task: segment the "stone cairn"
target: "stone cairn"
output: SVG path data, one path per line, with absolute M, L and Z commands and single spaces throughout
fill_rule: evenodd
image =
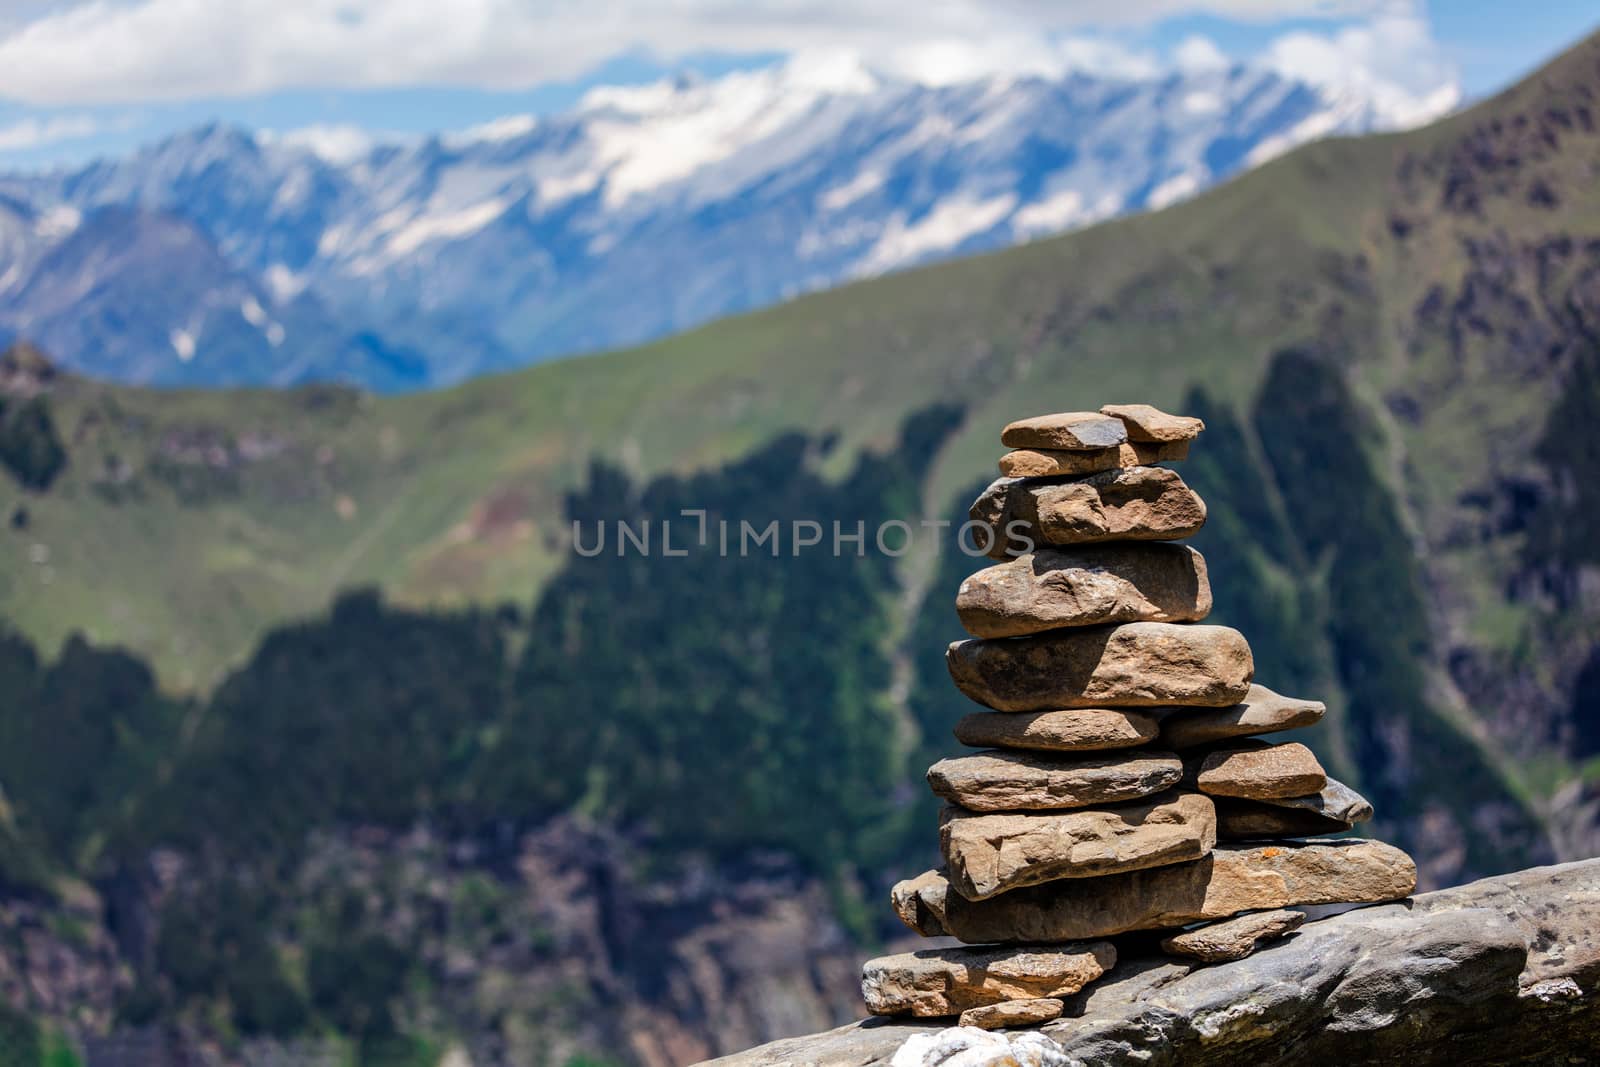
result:
M 964 581 L 956 598 L 960 621 L 974 637 L 949 646 L 947 666 L 959 690 L 985 708 L 955 724 L 956 739 L 984 751 L 940 760 L 926 774 L 933 792 L 948 802 L 939 825 L 944 866 L 894 886 L 893 906 L 907 926 L 927 937 L 949 936 L 972 947 L 939 948 L 869 960 L 863 971 L 863 995 L 872 1014 L 947 1017 L 985 1029 L 1039 1024 L 1062 1016 L 1064 1002 L 1115 964 L 1114 935 L 1161 930 L 1163 952 L 1203 963 L 1238 959 L 1301 925 L 1305 915 L 1291 906 L 1379 902 L 1405 897 L 1415 888 L 1415 865 L 1401 850 L 1371 839 L 1303 840 L 1346 831 L 1373 814 L 1357 792 L 1331 778 L 1303 743 L 1269 743 L 1253 736 L 1310 726 L 1325 714 L 1322 702 L 1287 698 L 1254 683 L 1251 648 L 1234 628 L 1201 624 L 1213 602 L 1204 557 L 1178 541 L 1201 529 L 1206 505 L 1165 462 L 1182 460 L 1204 423 L 1139 404 L 1016 421 L 1004 429 L 1001 475 L 974 503 L 970 516 L 994 533 L 984 546 L 997 563 Z

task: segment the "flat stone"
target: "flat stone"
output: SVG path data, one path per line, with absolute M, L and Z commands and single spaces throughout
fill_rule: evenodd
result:
M 1290 798 L 1318 792 L 1326 785 L 1327 777 L 1320 763 L 1308 747 L 1296 742 L 1275 745 L 1251 739 L 1244 739 L 1190 758 L 1189 765 L 1195 786 L 1209 795 L 1257 799 Z
M 1035 1025 L 1059 1018 L 1064 1009 L 1064 1002 L 1056 998 L 1037 998 L 1033 999 L 1008 1001 L 965 1010 L 959 1017 L 958 1025 L 986 1030 L 994 1030 Z
M 1062 879 L 1088 878 L 1198 859 L 1210 851 L 1216 840 L 1216 815 L 1211 799 L 1196 793 L 1165 794 L 1143 802 L 1110 808 L 1035 814 L 975 814 L 947 808 L 941 822 L 941 847 L 951 885 L 968 900 L 983 900 L 1014 889 Z
M 1000 711 L 1028 711 L 1101 706 L 1144 707 L 1179 705 L 1227 707 L 1246 697 L 1254 668 L 1248 643 L 1238 631 L 1225 626 L 1139 622 L 1105 627 L 1065 630 L 1017 639 L 976 639 L 953 643 L 947 650 L 947 668 L 958 689 L 976 702 Z
M 1331 818 L 1314 811 L 1273 806 L 1270 802 L 1219 797 L 1215 799 L 1218 822 L 1218 839 L 1223 841 L 1276 840 L 1321 836 L 1345 832 L 1353 828 L 1353 823 Z
M 1067 481 L 1043 481 L 1005 477 L 991 484 L 969 508 L 969 518 L 983 526 L 983 549 L 997 560 L 1031 551 L 1040 546 L 1080 544 L 1114 540 L 1175 540 L 1195 534 L 1205 523 L 1205 504 L 1175 471 L 1165 467 L 1135 466 L 1114 469 Z
M 1188 546 L 1158 543 L 1111 543 L 1062 548 L 1045 548 L 984 569 L 963 580 L 957 595 L 957 612 L 965 629 L 977 637 L 1023 636 L 1065 627 L 1140 621 L 1180 622 L 1201 620 L 1211 611 L 1212 597 L 1204 557 Z
M 1012 422 L 1002 430 L 1001 441 L 1006 447 L 1073 450 L 1092 450 L 1115 447 L 1128 440 L 1128 432 L 1122 420 L 1095 412 L 1066 412 L 1033 417 Z
M 1137 442 L 1131 441 L 1118 447 L 1118 467 L 1148 466 L 1157 463 L 1187 460 L 1190 442 L 1184 440 L 1161 443 Z
M 1084 475 L 1113 469 L 1124 465 L 1122 452 L 1119 446 L 1089 451 L 1073 451 L 1058 449 L 1017 449 L 1002 455 L 997 464 L 999 472 L 1006 477 L 1047 477 Z
M 1367 799 L 1350 787 L 1329 777 L 1320 791 L 1306 795 L 1277 798 L 1261 798 L 1262 803 L 1281 808 L 1301 810 L 1321 815 L 1330 819 L 1352 824 L 1366 821 L 1372 818 L 1375 810 Z
M 1060 810 L 1131 800 L 1158 793 L 1176 784 L 1183 776 L 1183 763 L 1171 753 L 1135 753 L 1094 758 L 1067 759 L 1031 753 L 996 750 L 939 760 L 927 770 L 927 780 L 935 795 L 973 811 Z
M 1182 932 L 1162 940 L 1161 948 L 1170 955 L 1211 963 L 1240 960 L 1252 954 L 1262 942 L 1276 940 L 1299 928 L 1305 921 L 1305 913 L 1289 910 L 1275 910 L 1247 914 Z
M 1193 417 L 1172 415 L 1146 404 L 1128 404 L 1124 405 L 1105 405 L 1099 410 L 1102 414 L 1117 418 L 1123 422 L 1130 441 L 1141 442 L 1189 442 L 1205 429 L 1202 419 Z
M 959 743 L 974 747 L 992 747 L 1044 751 L 1069 752 L 1117 749 L 1141 745 L 1155 738 L 1159 731 L 1159 723 L 1152 715 L 1129 709 L 1090 708 L 1019 713 L 1013 712 L 978 712 L 967 715 L 956 724 L 953 732 Z
M 981 901 L 969 901 L 955 890 L 944 871 L 932 871 L 897 884 L 891 893 L 895 911 L 909 927 L 925 936 L 949 935 L 967 943 L 1070 941 L 1231 917 L 1239 912 L 1314 904 L 1378 902 L 1403 898 L 1415 888 L 1416 867 L 1404 852 L 1378 841 L 1346 839 L 1333 841 L 1261 846 L 1219 845 L 1201 860 L 1087 879 L 1066 880 L 1020 889 Z
M 922 1017 L 952 1016 L 971 1008 L 1017 1000 L 1064 996 L 1075 993 L 1115 964 L 1116 952 L 1110 943 L 1096 941 L 1091 943 L 1032 948 L 1001 947 L 932 949 L 871 959 L 863 967 L 862 992 L 868 1011 L 876 1015 L 909 1014 Z
M 1250 735 L 1283 731 L 1310 726 L 1322 719 L 1326 709 L 1324 703 L 1284 697 L 1259 684 L 1252 684 L 1242 703 L 1225 708 L 1200 710 L 1178 709 L 1161 719 L 1161 740 L 1166 747 L 1184 749 Z

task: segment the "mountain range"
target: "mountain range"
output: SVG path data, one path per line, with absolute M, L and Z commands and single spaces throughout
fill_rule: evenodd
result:
M 33 339 L 74 370 L 136 384 L 218 386 L 343 381 L 383 392 L 441 385 L 558 356 L 622 346 L 853 279 L 1020 241 L 1171 203 L 1312 138 L 1419 122 L 1455 104 L 1453 89 L 1419 102 L 1369 90 L 1316 86 L 1258 66 L 1211 64 L 1140 79 L 1073 73 L 1057 79 L 1006 76 L 935 87 L 884 77 L 851 58 L 802 56 L 776 67 L 591 91 L 570 114 L 511 117 L 464 132 L 392 141 L 326 129 L 278 135 L 213 124 L 122 157 L 56 173 L 0 177 L 0 331 Z

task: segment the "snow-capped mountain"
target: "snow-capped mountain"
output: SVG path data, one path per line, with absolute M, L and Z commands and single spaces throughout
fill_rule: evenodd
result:
M 275 135 L 212 125 L 77 171 L 0 178 L 0 329 L 29 336 L 67 363 L 92 373 L 138 382 L 217 385 L 339 378 L 384 390 L 439 384 L 548 357 L 627 344 L 819 287 L 960 253 L 991 248 L 1141 209 L 1158 208 L 1311 138 L 1418 122 L 1453 105 L 1454 97 L 1397 103 L 1383 94 L 1321 88 L 1252 66 L 1217 67 L 1134 81 L 1088 76 L 988 79 L 940 88 L 886 79 L 854 61 L 802 59 L 725 77 L 593 90 L 573 112 L 552 118 L 512 117 L 471 130 L 410 141 L 372 141 L 343 129 Z

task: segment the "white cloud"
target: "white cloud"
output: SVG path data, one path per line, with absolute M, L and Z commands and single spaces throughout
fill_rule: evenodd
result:
M 643 48 L 669 59 L 699 50 L 796 52 L 822 48 L 856 50 L 884 68 L 946 81 L 981 68 L 1031 71 L 1054 65 L 1138 68 L 1148 57 L 1080 37 L 1061 42 L 1062 35 L 1143 25 L 1174 15 L 1204 12 L 1228 18 L 1266 20 L 1290 17 L 1377 18 L 1413 12 L 1415 4 L 1398 0 L 1043 0 L 742 0 L 453 0 L 91 0 L 40 8 L 36 3 L 0 21 L 0 64 L 8 97 L 42 105 L 251 95 L 285 88 L 453 85 L 511 88 L 574 77 L 626 50 Z
M 17 151 L 35 148 L 53 143 L 89 137 L 101 131 L 103 125 L 93 117 L 85 115 L 64 115 L 51 117 L 27 117 L 5 126 L 0 126 L 0 151 Z
M 1416 13 L 1397 9 L 1327 36 L 1301 31 L 1280 36 L 1267 49 L 1262 61 L 1280 72 L 1336 92 L 1344 90 L 1374 99 L 1389 124 L 1405 125 L 1426 120 L 1454 106 L 1459 100 L 1455 70 L 1433 40 L 1427 23 Z
M 1191 35 L 1178 45 L 1173 54 L 1173 61 L 1180 70 L 1189 73 L 1195 73 L 1227 69 L 1230 65 L 1230 60 L 1211 39 L 1198 35 Z

